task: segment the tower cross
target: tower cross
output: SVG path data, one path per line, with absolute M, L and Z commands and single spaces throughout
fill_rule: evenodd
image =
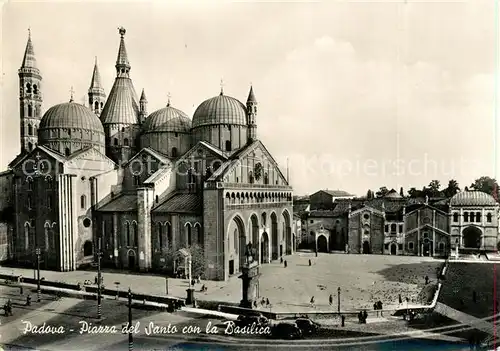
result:
M 170 106 L 171 94 L 169 91 L 167 95 L 168 99 L 167 106 Z
M 221 90 L 221 96 L 223 93 L 223 89 L 225 85 L 223 80 L 222 78 L 220 82 Z
M 74 96 L 74 91 L 73 86 L 71 86 L 70 93 L 71 94 L 70 98 L 70 102 L 73 102 Z

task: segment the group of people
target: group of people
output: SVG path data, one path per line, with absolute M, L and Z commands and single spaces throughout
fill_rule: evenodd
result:
M 4 310 L 6 318 L 8 316 L 13 316 L 12 307 L 12 303 L 10 299 L 9 299 L 4 306 Z
M 265 308 L 269 308 L 271 304 L 270 303 L 269 299 L 267 298 L 262 297 L 260 303 L 262 308 L 267 307 Z M 257 300 L 254 300 L 253 303 L 254 308 L 257 308 L 258 306 Z
M 380 316 L 383 317 L 383 310 L 382 312 L 383 307 L 383 303 L 379 300 L 380 301 L 375 302 L 373 306 L 375 311 L 377 311 L 377 317 L 378 315 L 379 317 L 379 313 L 378 311 L 380 311 Z
M 360 324 L 366 324 L 367 319 L 368 315 L 366 310 L 365 310 L 358 312 L 358 319 Z

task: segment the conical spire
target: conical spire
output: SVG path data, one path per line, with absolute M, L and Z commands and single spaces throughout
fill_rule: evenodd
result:
M 257 102 L 253 91 L 253 87 L 252 84 L 250 90 L 249 95 L 247 101 L 247 103 L 251 103 L 249 102 L 255 103 Z
M 125 45 L 124 37 L 126 32 L 125 28 L 121 27 L 119 29 L 120 38 L 121 36 L 118 54 L 116 64 L 115 66 L 117 70 L 117 75 L 121 76 L 125 76 L 128 77 L 128 71 L 129 71 L 131 67 L 129 61 L 128 62 L 128 57 Z
M 144 88 L 143 87 L 140 99 L 140 101 L 144 101 L 147 102 L 147 98 L 146 97 Z
M 97 57 L 95 57 L 95 63 L 92 77 L 90 87 L 89 89 L 103 89 L 102 87 L 100 74 L 99 72 L 97 60 Z
M 22 64 L 21 68 L 37 68 L 35 56 L 33 46 L 31 39 L 31 31 L 32 30 L 28 29 L 29 33 L 28 39 Z

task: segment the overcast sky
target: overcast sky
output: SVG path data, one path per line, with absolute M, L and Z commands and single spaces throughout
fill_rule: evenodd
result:
M 106 94 L 113 84 L 119 39 L 118 26 L 127 28 L 126 44 L 131 66 L 131 77 L 138 93 L 145 87 L 150 112 L 163 107 L 170 91 L 173 105 L 191 116 L 201 102 L 218 94 L 223 78 L 225 93 L 245 102 L 252 82 L 259 105 L 258 136 L 286 171 L 287 157 L 290 165 L 290 180 L 296 194 L 307 194 L 322 188 L 346 190 L 360 195 L 384 185 L 390 188 L 422 187 L 435 178 L 445 183 L 451 178 L 457 179 L 463 188 L 481 175 L 497 176 L 498 125 L 495 120 L 496 29 L 494 0 L 477 0 L 460 2 L 444 1 L 335 1 L 313 3 L 161 2 L 152 3 L 112 2 L 77 3 L 65 2 L 24 3 L 12 1 L 2 6 L 2 37 L 0 53 L 2 72 L 0 165 L 3 169 L 19 151 L 19 108 L 17 71 L 21 63 L 30 26 L 38 66 L 43 76 L 43 111 L 56 104 L 68 101 L 72 85 L 76 102 L 84 102 L 97 55 Z

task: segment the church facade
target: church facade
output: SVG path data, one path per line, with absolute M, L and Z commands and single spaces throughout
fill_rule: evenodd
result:
M 116 65 L 116 78 L 108 97 L 103 90 L 96 60 L 88 94 L 88 108 L 71 100 L 52 107 L 42 114 L 42 75 L 37 65 L 30 35 L 19 75 L 20 89 L 21 151 L 1 176 L 8 184 L 13 212 L 12 233 L 8 239 L 10 259 L 18 263 L 32 265 L 36 248 L 41 250 L 42 268 L 69 271 L 93 262 L 98 251 L 102 254 L 103 264 L 120 269 L 146 271 L 168 269 L 168 264 L 180 249 L 201 248 L 205 279 L 222 280 L 239 273 L 245 259 L 245 248 L 250 242 L 261 265 L 294 253 L 296 235 L 293 223 L 292 189 L 275 160 L 257 136 L 257 103 L 252 86 L 245 104 L 223 92 L 201 103 L 191 119 L 183 112 L 167 103 L 165 107 L 148 114 L 146 92 L 138 98 L 130 75 L 131 67 L 125 46 L 125 29 L 119 28 L 120 40 Z

